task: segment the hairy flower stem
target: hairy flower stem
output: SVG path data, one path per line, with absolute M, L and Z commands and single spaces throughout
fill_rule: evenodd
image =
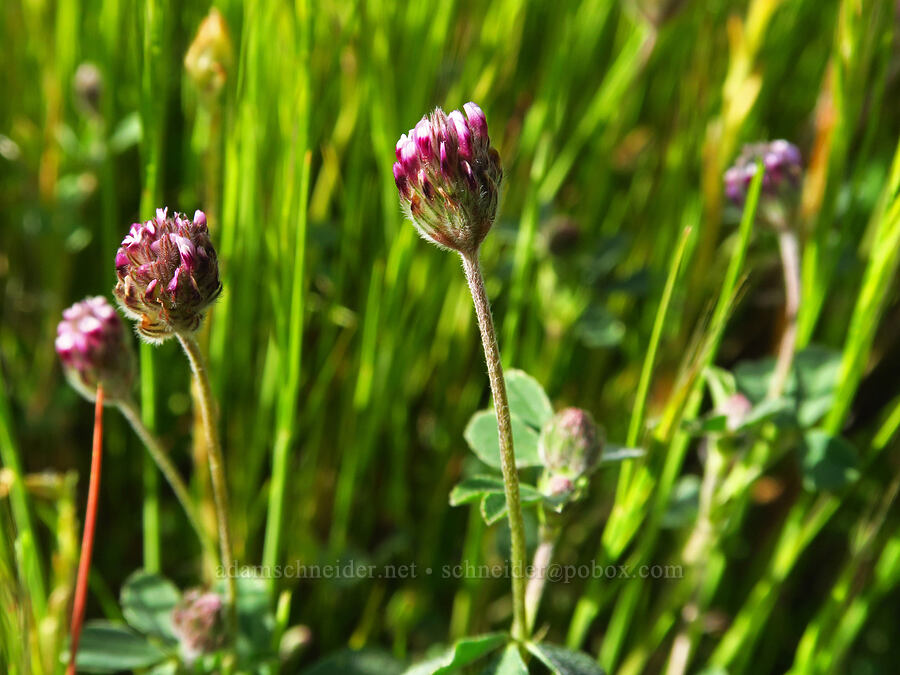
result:
M 534 554 L 532 564 L 533 574 L 528 581 L 525 599 L 526 607 L 527 629 L 528 635 L 532 632 L 546 583 L 547 575 L 552 559 L 556 543 L 560 533 L 560 528 L 543 521 L 539 529 L 539 542 Z
M 797 236 L 791 228 L 780 228 L 778 233 L 785 287 L 785 327 L 780 344 L 775 368 L 768 392 L 767 397 L 773 399 L 781 395 L 790 372 L 796 348 L 797 328 L 797 319 L 801 297 L 800 274 L 800 256 Z
M 220 556 L 225 575 L 225 602 L 228 607 L 229 627 L 230 631 L 236 630 L 236 579 L 234 573 L 231 535 L 228 517 L 228 503 L 225 476 L 224 461 L 221 448 L 212 391 L 205 363 L 199 345 L 193 335 L 178 333 L 177 336 L 189 361 L 199 393 L 200 408 L 206 432 L 209 466 L 216 508 L 219 534 Z
M 526 579 L 525 574 L 525 557 L 526 553 L 525 534 L 519 491 L 519 483 L 515 460 L 510 413 L 495 329 L 481 271 L 476 247 L 475 251 L 461 253 L 464 269 L 473 300 L 482 340 L 498 426 L 501 464 L 511 537 L 511 550 L 513 617 L 511 633 L 514 639 L 524 642 L 528 637 L 525 603 Z
M 143 443 L 162 474 L 168 482 L 185 512 L 190 523 L 197 535 L 205 553 L 209 555 L 214 559 L 217 557 L 214 544 L 207 531 L 203 526 L 200 516 L 193 503 L 186 485 L 157 438 L 144 424 L 136 404 L 131 398 L 117 403 L 119 409 Z
M 67 675 L 73 675 L 76 671 L 76 660 L 81 631 L 83 623 L 97 515 L 102 458 L 103 415 L 104 393 L 102 385 L 98 385 L 96 391 L 92 453 L 89 486 L 83 536 L 74 597 L 70 634 L 69 662 L 67 668 Z

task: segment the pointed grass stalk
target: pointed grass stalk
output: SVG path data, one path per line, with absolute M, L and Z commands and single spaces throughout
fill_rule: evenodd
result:
M 631 447 L 638 443 L 643 428 L 646 406 L 657 354 L 677 281 L 681 275 L 692 234 L 695 230 L 692 224 L 683 228 L 680 238 L 670 262 L 668 275 L 656 313 L 650 339 L 643 363 L 631 416 L 626 444 Z M 570 647 L 580 646 L 587 630 L 599 610 L 598 604 L 601 593 L 601 585 L 598 579 L 590 579 L 587 592 L 579 599 L 569 629 L 567 641 Z M 616 505 L 626 503 L 629 493 L 634 487 L 632 481 L 636 470 L 647 471 L 636 467 L 634 462 L 624 462 L 621 469 L 617 485 Z M 602 546 L 595 556 L 602 559 L 605 551 Z
M 791 511 L 765 570 L 756 582 L 729 628 L 719 641 L 710 658 L 709 663 L 735 673 L 743 672 L 749 668 L 748 657 L 754 653 L 754 647 L 780 596 L 779 591 L 801 555 L 843 503 L 845 495 L 833 495 L 825 493 L 816 497 L 809 495 L 802 498 Z M 871 445 L 871 452 L 862 471 L 868 471 L 891 441 L 896 428 L 890 415 Z
M 169 0 L 146 0 L 143 4 L 143 17 L 141 43 L 142 60 L 140 94 L 142 186 L 140 208 L 142 215 L 152 211 L 161 193 L 166 117 L 165 113 L 169 89 L 165 84 L 169 53 L 165 41 L 172 32 L 165 29 Z M 158 477 L 149 458 L 145 456 L 142 468 L 143 490 L 143 544 L 144 566 L 148 571 L 158 571 L 160 564 L 160 546 L 158 492 Z M 157 408 L 155 380 L 154 354 L 151 345 L 140 344 L 140 377 L 142 420 L 150 430 L 155 430 Z
M 21 576 L 25 579 L 29 597 L 30 608 L 37 623 L 42 621 L 47 614 L 47 595 L 40 558 L 37 548 L 37 542 L 23 477 L 21 459 L 15 442 L 12 413 L 7 396 L 7 383 L 5 379 L 4 369 L 0 367 L 0 460 L 4 468 L 12 472 L 12 479 L 9 489 L 9 496 L 13 522 L 16 530 L 17 561 Z
M 89 487 L 82 543 L 73 604 L 73 610 L 70 631 L 70 639 L 69 660 L 67 668 L 67 675 L 74 675 L 78 648 L 84 617 L 98 506 L 102 459 L 104 391 L 102 384 L 97 386 L 95 404 L 93 440 Z
M 843 0 L 839 5 L 830 58 L 823 75 L 822 87 L 819 96 L 815 145 L 819 150 L 811 170 L 814 178 L 804 186 L 803 209 L 812 222 L 803 262 L 803 284 L 806 294 L 799 319 L 798 344 L 802 349 L 811 340 L 834 282 L 843 245 L 849 243 L 849 219 L 839 215 L 841 195 L 846 186 L 847 167 L 854 162 L 853 154 L 865 152 L 858 147 L 857 129 L 862 124 L 871 129 L 878 127 L 877 118 L 868 117 L 869 101 L 879 100 L 886 70 L 879 62 L 888 58 L 894 27 L 890 18 L 894 10 L 891 2 L 860 3 L 855 0 Z M 842 246 L 832 244 L 836 235 Z
M 288 483 L 290 448 L 295 435 L 297 401 L 300 387 L 303 340 L 303 322 L 305 303 L 304 283 L 305 273 L 307 219 L 311 153 L 307 150 L 300 161 L 299 200 L 293 250 L 289 322 L 287 323 L 286 378 L 277 404 L 275 441 L 272 452 L 272 475 L 266 520 L 262 561 L 263 565 L 274 566 L 278 563 L 283 531 L 284 507 Z
M 652 377 L 656 362 L 656 357 L 674 291 L 675 283 L 679 277 L 688 243 L 693 231 L 693 226 L 687 226 L 683 229 L 671 261 L 666 281 L 654 320 L 650 338 L 643 362 L 637 390 L 630 420 L 626 442 L 626 447 L 634 447 L 639 442 L 644 422 L 646 406 Z M 624 498 L 629 488 L 634 469 L 634 462 L 625 462 L 622 467 L 617 485 L 617 502 Z
M 831 433 L 837 433 L 842 428 L 854 397 L 865 372 L 880 321 L 887 305 L 900 263 L 900 144 L 896 148 L 889 179 L 870 224 L 873 234 L 868 254 L 868 262 L 850 323 L 843 351 L 840 374 L 835 394 L 834 403 L 826 417 L 825 428 Z
M 900 429 L 900 396 L 892 402 L 890 410 L 885 419 L 872 441 L 872 445 L 877 448 L 884 447 L 894 436 Z
M 199 404 L 207 439 L 209 467 L 216 509 L 221 563 L 224 570 L 225 580 L 225 599 L 230 617 L 230 630 L 236 630 L 236 601 L 237 597 L 236 582 L 233 566 L 232 540 L 228 516 L 228 504 L 224 457 L 221 448 L 215 404 L 204 358 L 195 337 L 189 333 L 178 333 L 177 337 L 189 361 L 199 393 Z
M 826 672 L 831 664 L 841 663 L 842 651 L 836 653 L 835 635 L 839 629 L 841 618 L 849 605 L 868 594 L 878 590 L 879 583 L 872 562 L 878 559 L 896 529 L 896 525 L 886 519 L 900 491 L 900 474 L 896 474 L 876 507 L 873 502 L 874 512 L 870 518 L 864 518 L 859 521 L 851 538 L 850 552 L 833 584 L 828 598 L 822 605 L 797 644 L 794 663 L 790 671 L 790 675 L 811 675 L 818 672 Z M 859 581 L 870 576 L 876 577 L 873 583 L 863 584 Z
M 900 540 L 895 529 L 892 537 L 884 544 L 879 555 L 871 561 L 865 561 L 862 566 L 863 571 L 870 568 L 867 584 L 859 588 L 859 574 L 848 579 L 844 576 L 839 579 L 832 593 L 839 598 L 839 607 L 833 611 L 835 627 L 827 635 L 820 638 L 819 645 L 813 645 L 809 660 L 805 660 L 788 671 L 789 675 L 800 675 L 806 672 L 822 673 L 835 668 L 835 664 L 846 665 L 847 653 L 856 643 L 862 629 L 869 625 L 872 614 L 891 592 L 895 590 L 900 579 Z M 814 633 L 820 626 L 811 624 Z M 800 648 L 806 647 L 801 643 Z
M 767 568 L 752 589 L 726 632 L 718 642 L 707 662 L 711 665 L 726 668 L 729 673 L 741 673 L 747 670 L 761 629 L 769 619 L 779 597 L 779 588 L 783 584 L 798 558 L 837 509 L 840 501 L 833 497 L 820 497 L 812 504 L 813 498 L 809 496 L 803 498 L 790 512 L 771 556 Z

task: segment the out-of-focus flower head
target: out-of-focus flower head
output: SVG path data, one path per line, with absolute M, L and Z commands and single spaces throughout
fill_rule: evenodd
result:
M 571 407 L 559 411 L 545 424 L 540 433 L 538 449 L 540 458 L 544 467 L 550 474 L 569 478 L 573 480 L 589 474 L 596 468 L 601 456 L 603 445 L 602 433 L 589 413 L 583 409 Z
M 185 592 L 182 599 L 172 612 L 172 624 L 185 660 L 190 664 L 203 654 L 211 652 L 222 646 L 224 639 L 224 621 L 223 602 L 218 594 L 197 589 L 192 589 Z
M 503 173 L 498 151 L 490 145 L 485 115 L 477 104 L 470 102 L 463 106 L 465 113 L 455 110 L 448 114 L 439 108 L 425 117 L 407 134 L 402 135 L 396 146 L 396 161 L 393 166 L 395 180 L 405 212 L 423 237 L 441 247 L 465 253 L 474 253 L 492 226 L 496 215 Z
M 726 423 L 728 430 L 733 431 L 737 430 L 742 424 L 752 410 L 753 406 L 749 399 L 744 394 L 736 393 L 726 399 L 720 407 L 718 412 L 726 417 Z
M 95 400 L 98 385 L 103 385 L 106 400 L 111 403 L 127 398 L 130 394 L 135 374 L 134 356 L 130 344 L 126 339 L 122 321 L 114 309 L 103 296 L 88 298 L 64 310 L 57 328 L 55 348 L 62 364 L 65 375 L 73 387 L 88 400 Z
M 81 110 L 90 115 L 100 115 L 100 106 L 103 90 L 103 77 L 101 71 L 95 64 L 88 62 L 83 62 L 77 69 L 73 78 L 73 85 L 76 104 Z
M 216 8 L 212 8 L 200 25 L 196 35 L 185 56 L 184 63 L 188 75 L 197 88 L 203 93 L 210 96 L 217 96 L 224 86 L 233 61 L 232 45 L 227 25 L 221 14 Z
M 178 333 L 191 333 L 199 327 L 205 311 L 221 292 L 216 252 L 210 240 L 205 214 L 198 210 L 192 219 L 177 213 L 169 217 L 167 209 L 158 209 L 155 219 L 133 224 L 116 255 L 115 264 L 118 281 L 114 293 L 125 313 L 137 321 L 137 331 L 149 342 L 160 342 Z
M 762 190 L 765 196 L 779 197 L 797 190 L 803 177 L 802 159 L 799 148 L 785 140 L 776 140 L 768 143 L 756 143 L 746 145 L 732 167 L 727 170 L 724 176 L 726 196 L 735 204 L 742 205 L 746 197 L 748 188 L 757 170 L 757 164 L 761 159 L 764 169 L 764 173 Z
M 568 216 L 556 216 L 546 223 L 543 234 L 547 250 L 550 254 L 556 257 L 567 257 L 578 249 L 582 233 L 578 222 Z

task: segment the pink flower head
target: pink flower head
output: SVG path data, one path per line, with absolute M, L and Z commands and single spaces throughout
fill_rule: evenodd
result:
M 223 601 L 218 594 L 211 592 L 204 592 L 198 589 L 186 590 L 178 605 L 173 609 L 171 617 L 174 631 L 178 638 L 184 658 L 190 665 L 202 654 L 214 651 L 224 643 Z
M 743 423 L 753 408 L 752 404 L 746 396 L 740 393 L 737 393 L 730 396 L 721 406 L 718 412 L 725 415 L 727 428 L 731 431 L 737 430 Z
M 125 313 L 139 322 L 137 328 L 142 337 L 150 341 L 162 341 L 177 333 L 189 333 L 197 329 L 208 306 L 217 298 L 221 291 L 216 253 L 209 236 L 205 214 L 198 210 L 192 219 L 177 213 L 170 217 L 166 209 L 158 209 L 155 219 L 133 224 L 117 252 L 115 262 L 118 281 L 114 293 Z
M 462 252 L 475 252 L 495 220 L 503 173 L 499 154 L 490 144 L 485 116 L 479 106 L 470 102 L 463 107 L 465 114 L 457 110 L 447 114 L 439 108 L 421 119 L 408 134 L 403 134 L 396 145 L 396 160 L 393 166 L 393 173 L 404 210 L 424 238 L 441 247 Z
M 75 389 L 89 400 L 95 400 L 97 386 L 102 383 L 108 400 L 112 402 L 128 396 L 134 379 L 134 355 L 125 337 L 122 321 L 114 309 L 105 298 L 98 296 L 88 298 L 75 304 L 63 311 L 63 317 L 58 325 L 55 347 L 67 378 Z
M 757 171 L 757 161 L 762 160 L 765 172 L 763 179 L 763 193 L 767 196 L 777 196 L 798 188 L 802 174 L 802 159 L 799 148 L 785 140 L 778 140 L 767 143 L 747 144 L 733 166 L 726 171 L 724 178 L 726 195 L 734 204 L 743 205 L 750 184 Z

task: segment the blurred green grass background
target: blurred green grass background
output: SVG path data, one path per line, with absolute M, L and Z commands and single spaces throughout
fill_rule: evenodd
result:
M 677 378 L 703 340 L 737 240 L 738 214 L 722 200 L 721 175 L 745 142 L 784 137 L 800 145 L 809 168 L 802 199 L 805 259 L 801 339 L 844 351 L 846 368 L 831 425 L 854 439 L 873 461 L 789 573 L 769 570 L 782 524 L 810 514 L 791 464 L 778 464 L 766 477 L 777 496 L 753 505 L 724 548 L 729 564 L 715 603 L 725 627 L 738 614 L 758 580 L 772 580 L 771 602 L 732 672 L 782 672 L 790 668 L 807 625 L 823 620 L 822 635 L 851 636 L 848 644 L 824 641 L 844 661 L 825 660 L 822 672 L 882 672 L 897 659 L 897 588 L 897 516 L 889 509 L 870 548 L 856 552 L 850 535 L 873 515 L 898 468 L 894 436 L 900 365 L 895 239 L 879 230 L 897 192 L 887 184 L 900 128 L 894 3 L 876 0 L 554 2 L 224 1 L 216 4 L 228 25 L 234 56 L 220 98 L 205 96 L 185 74 L 183 58 L 210 6 L 191 0 L 7 0 L 0 9 L 0 67 L 5 95 L 0 103 L 0 441 L 27 473 L 76 471 L 80 480 L 51 495 L 29 492 L 46 579 L 65 590 L 86 486 L 91 411 L 62 380 L 52 345 L 60 310 L 89 294 L 111 295 L 114 251 L 131 222 L 150 217 L 155 206 L 206 211 L 222 263 L 224 293 L 210 317 L 207 344 L 221 415 L 238 561 L 248 562 L 356 560 L 432 567 L 501 557 L 504 528 L 484 528 L 476 510 L 450 509 L 446 497 L 468 462 L 462 430 L 489 398 L 474 316 L 457 260 L 421 242 L 401 215 L 391 172 L 395 140 L 435 104 L 451 110 L 472 99 L 483 107 L 506 170 L 501 213 L 482 255 L 506 365 L 527 370 L 544 385 L 555 404 L 590 409 L 610 438 L 624 444 L 644 356 L 673 252 L 684 228 L 691 227 L 683 267 L 662 332 L 646 415 L 652 427 L 680 392 Z M 380 645 L 407 659 L 433 642 L 505 625 L 509 611 L 506 579 L 449 581 L 438 576 L 410 579 L 280 583 L 295 590 L 291 618 L 314 631 L 309 658 L 346 646 Z M 155 565 L 183 585 L 201 578 L 200 553 L 180 512 L 121 420 L 110 414 L 90 617 L 113 612 L 116 591 L 132 569 Z M 715 363 L 723 366 L 772 353 L 781 329 L 781 278 L 774 238 L 759 230 L 753 236 Z M 156 350 L 140 387 L 151 418 L 185 473 L 192 467 L 189 374 L 174 344 Z M 609 671 L 636 654 L 637 670 L 660 671 L 675 630 L 658 619 L 671 583 L 634 584 Z M 593 559 L 616 494 L 616 471 L 597 477 L 558 555 L 571 562 Z M 587 583 L 552 586 L 543 609 L 553 640 L 564 643 L 574 608 Z M 579 646 L 598 654 L 628 582 L 606 584 Z M 72 80 L 83 62 L 95 63 L 103 80 L 96 113 L 79 103 Z M 670 529 L 646 545 L 653 562 L 676 562 L 686 533 Z M 548 236 L 564 217 L 579 228 L 575 251 L 560 257 L 549 250 Z M 657 461 L 647 462 L 655 482 L 671 445 L 641 434 Z M 845 628 L 841 613 L 854 598 L 865 598 L 860 625 Z M 673 461 L 677 473 L 699 472 L 695 446 Z M 710 633 L 699 656 L 705 662 L 727 628 Z M 266 529 L 279 505 L 284 505 L 280 534 Z M 10 564 L 3 580 L 15 597 Z

